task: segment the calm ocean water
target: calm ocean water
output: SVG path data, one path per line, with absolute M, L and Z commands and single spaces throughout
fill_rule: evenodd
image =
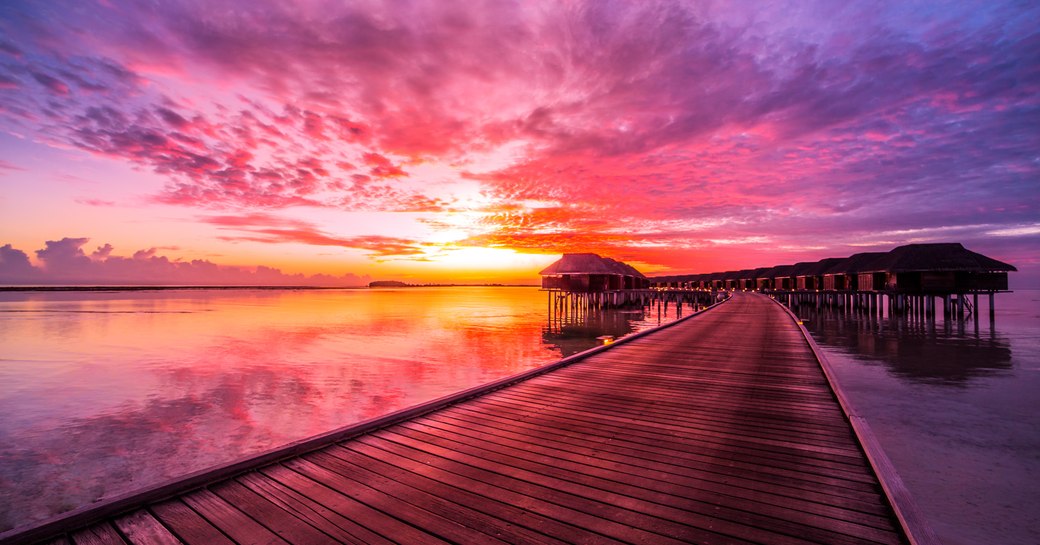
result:
M 595 346 L 599 335 L 619 336 L 675 318 L 676 308 L 610 312 L 587 324 L 550 322 L 546 294 L 533 288 L 471 287 L 387 290 L 197 290 L 100 292 L 0 292 L 0 531 L 110 497 L 516 373 Z
M 978 324 L 935 324 L 849 318 L 832 312 L 816 315 L 811 308 L 798 313 L 810 319 L 807 325 L 833 365 L 839 380 L 857 411 L 866 418 L 932 528 L 946 545 L 1035 545 L 1040 543 L 1040 464 L 1040 291 L 1025 290 L 997 296 L 995 326 L 990 328 L 986 299 L 981 299 L 982 313 Z
M 362 420 L 518 372 L 594 346 L 598 335 L 621 335 L 675 318 L 675 308 L 613 312 L 582 324 L 550 322 L 544 293 L 532 288 L 417 288 L 401 290 L 195 290 L 128 292 L 0 292 L 0 529 L 11 527 Z M 931 525 L 948 544 L 1040 544 L 1040 525 L 1033 516 L 1040 499 L 1040 291 L 998 295 L 996 325 L 991 330 L 984 309 L 980 327 L 868 320 L 828 313 L 800 312 L 829 357 L 858 412 L 867 418 Z

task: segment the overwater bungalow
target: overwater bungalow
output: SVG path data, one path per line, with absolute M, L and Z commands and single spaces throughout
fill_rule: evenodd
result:
M 795 278 L 792 274 L 795 268 L 795 265 L 781 265 L 773 268 L 772 271 L 772 285 L 771 289 L 778 290 L 792 290 L 795 286 Z
M 959 243 L 933 243 L 929 244 L 913 244 L 898 247 L 872 261 L 866 268 L 867 272 L 860 274 L 861 283 L 865 274 L 870 274 L 875 290 L 908 294 L 985 293 L 1008 290 L 1008 272 L 1017 270 L 1014 266 L 966 249 Z M 883 280 L 883 285 L 878 288 L 878 280 Z
M 978 307 L 978 294 L 989 294 L 991 320 L 993 316 L 994 293 L 1008 290 L 1008 272 L 1017 270 L 1013 266 L 966 249 L 960 243 L 938 243 L 934 244 L 913 244 L 897 247 L 888 252 L 861 252 L 845 258 L 829 258 L 818 261 L 705 274 L 650 278 L 654 286 L 668 286 L 685 290 L 756 290 L 771 293 L 788 303 L 844 306 L 848 305 L 881 315 L 883 305 L 895 314 L 936 315 L 936 299 L 943 299 L 943 316 L 957 315 L 963 317 L 965 312 Z M 973 305 L 967 301 L 966 295 L 973 295 Z
M 768 267 L 760 270 L 756 273 L 755 284 L 755 290 L 762 291 L 773 289 L 773 281 L 777 267 Z
M 819 290 L 823 289 L 823 280 L 824 272 L 836 264 L 844 260 L 846 258 L 827 258 L 817 262 L 804 265 L 800 267 L 796 266 L 795 274 L 796 278 L 796 287 L 800 290 Z
M 729 290 L 736 290 L 741 275 L 741 271 L 734 270 L 723 273 L 722 278 L 722 289 Z
M 885 255 L 885 252 L 861 252 L 853 255 L 832 265 L 823 274 L 823 291 L 860 291 L 860 283 L 859 274 L 870 270 L 870 265 L 879 258 Z M 868 291 L 873 289 L 873 276 L 868 274 L 862 291 Z
M 548 289 L 579 293 L 593 293 L 620 290 L 645 289 L 651 283 L 645 276 L 633 267 L 624 263 L 592 253 L 570 253 L 562 255 L 561 259 L 548 266 L 539 273 L 542 277 L 542 289 Z
M 771 269 L 771 267 L 760 267 L 749 271 L 742 280 L 742 284 L 741 289 L 749 291 L 753 291 L 758 289 L 758 281 L 764 271 Z

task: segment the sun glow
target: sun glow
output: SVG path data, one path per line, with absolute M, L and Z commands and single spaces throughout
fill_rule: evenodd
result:
M 558 257 L 558 255 L 523 254 L 511 249 L 446 245 L 430 246 L 426 257 L 430 265 L 439 269 L 480 272 L 496 271 L 509 272 L 538 270 L 546 266 Z

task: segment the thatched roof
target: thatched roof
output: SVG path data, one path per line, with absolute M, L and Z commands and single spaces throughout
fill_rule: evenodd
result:
M 764 278 L 763 274 L 772 269 L 772 267 L 762 267 L 751 270 L 745 278 L 747 279 L 751 279 Z
M 615 265 L 615 269 L 619 271 L 618 274 L 640 278 L 647 278 L 643 274 L 630 265 L 626 263 L 615 260 L 611 258 L 602 258 Z
M 789 276 L 804 276 L 809 275 L 811 270 L 815 267 L 818 262 L 799 262 L 792 266 L 792 270 L 790 271 Z
M 930 244 L 913 244 L 897 247 L 870 264 L 865 270 L 873 272 L 913 272 L 936 271 L 962 271 L 971 272 L 1018 271 L 1014 266 L 968 250 L 959 243 L 934 243 Z
M 856 274 L 860 272 L 872 270 L 869 267 L 882 256 L 887 254 L 884 252 L 864 252 L 855 254 L 845 259 L 834 264 L 822 273 L 826 275 L 845 274 Z
M 757 279 L 772 278 L 775 276 L 776 266 L 772 267 L 768 267 L 756 270 L 755 277 Z
M 771 278 L 780 278 L 792 276 L 795 266 L 793 265 L 781 265 L 772 267 Z
M 571 274 L 597 274 L 627 276 L 633 276 L 641 278 L 646 278 L 643 274 L 629 265 L 609 258 L 605 258 L 593 253 L 566 253 L 558 260 L 539 272 L 541 276 Z
M 829 269 L 838 263 L 843 261 L 847 258 L 825 258 L 804 269 L 804 271 L 799 273 L 798 276 L 817 276 L 822 275 Z

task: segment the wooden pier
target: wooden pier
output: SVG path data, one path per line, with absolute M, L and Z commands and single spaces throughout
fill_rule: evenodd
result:
M 516 543 L 899 544 L 913 541 L 912 517 L 895 512 L 884 490 L 897 490 L 876 457 L 869 460 L 805 333 L 782 306 L 761 295 L 737 293 L 727 301 L 671 325 L 543 368 L 307 441 L 138 494 L 112 500 L 25 531 L 0 536 L 4 543 L 114 544 L 119 543 L 253 544 L 398 543 Z

